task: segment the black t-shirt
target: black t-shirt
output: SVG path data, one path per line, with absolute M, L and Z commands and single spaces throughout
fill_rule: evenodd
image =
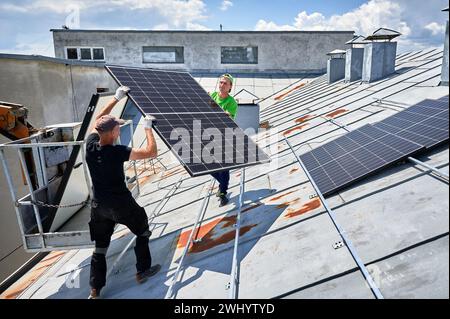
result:
M 94 199 L 100 202 L 115 202 L 119 203 L 124 197 L 128 198 L 132 195 L 126 186 L 123 164 L 130 159 L 131 148 L 123 145 L 110 145 L 100 146 L 99 142 L 100 138 L 98 133 L 91 133 L 86 140 L 86 159 L 92 180 L 93 186 Z

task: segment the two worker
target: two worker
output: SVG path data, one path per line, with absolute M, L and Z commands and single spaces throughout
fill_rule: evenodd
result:
M 136 242 L 134 250 L 136 258 L 136 279 L 138 283 L 142 283 L 159 271 L 162 267 L 157 264 L 152 266 L 152 261 L 149 246 L 149 238 L 152 234 L 149 229 L 148 218 L 143 208 L 137 204 L 126 185 L 123 167 L 123 162 L 157 157 L 157 146 L 152 130 L 154 118 L 147 115 L 144 120 L 147 145 L 142 148 L 132 148 L 122 145 L 114 145 L 120 133 L 120 125 L 125 122 L 110 115 L 114 106 L 129 92 L 129 88 L 123 86 L 117 89 L 114 97 L 100 112 L 96 117 L 94 129 L 86 139 L 86 158 L 93 185 L 93 198 L 91 204 L 91 219 L 89 223 L 91 238 L 95 243 L 95 248 L 91 258 L 90 273 L 90 299 L 99 298 L 101 289 L 105 286 L 107 269 L 106 255 L 116 223 L 126 225 L 136 237 Z M 211 97 L 233 120 L 236 116 L 237 110 L 237 102 L 229 95 L 233 84 L 232 75 L 226 74 L 219 78 L 219 91 L 211 93 Z M 228 204 L 227 192 L 230 176 L 229 171 L 225 171 L 211 174 L 219 183 L 218 195 L 221 206 Z

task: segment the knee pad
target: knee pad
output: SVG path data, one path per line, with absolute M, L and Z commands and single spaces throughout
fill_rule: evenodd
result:
M 143 233 L 138 236 L 140 237 L 149 238 L 152 234 L 152 232 L 148 229 L 143 232 Z
M 94 252 L 95 254 L 99 254 L 106 255 L 108 248 L 108 247 L 105 248 L 95 247 Z

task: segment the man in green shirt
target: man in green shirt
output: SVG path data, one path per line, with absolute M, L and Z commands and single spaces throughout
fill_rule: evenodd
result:
M 230 94 L 234 80 L 230 74 L 225 74 L 220 77 L 219 82 L 219 91 L 214 92 L 210 94 L 211 98 L 234 120 L 236 117 L 238 105 L 234 98 Z M 216 195 L 220 200 L 220 206 L 224 206 L 228 203 L 227 192 L 230 178 L 230 174 L 228 170 L 226 171 L 217 172 L 211 174 L 219 183 L 219 189 Z

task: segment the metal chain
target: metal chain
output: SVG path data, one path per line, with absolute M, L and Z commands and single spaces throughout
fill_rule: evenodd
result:
M 48 204 L 38 200 L 36 201 L 31 201 L 32 204 L 42 207 L 53 208 L 66 208 L 75 207 L 77 206 L 89 204 L 90 200 L 86 200 L 82 202 L 76 204 L 58 205 Z

